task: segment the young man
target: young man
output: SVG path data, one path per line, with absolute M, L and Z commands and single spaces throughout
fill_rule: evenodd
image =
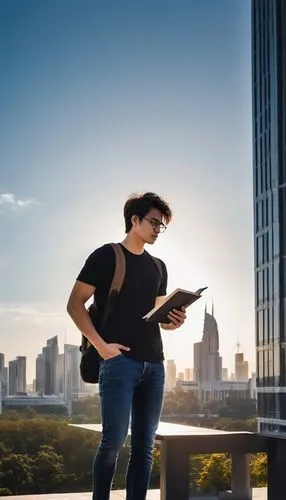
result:
M 76 281 L 68 302 L 67 311 L 79 329 L 95 347 L 103 360 L 100 365 L 99 382 L 103 431 L 101 443 L 94 461 L 93 475 L 94 479 L 93 500 L 108 500 L 118 455 L 125 441 L 131 415 L 131 448 L 126 480 L 127 500 L 145 500 L 152 466 L 152 457 L 153 445 L 162 407 L 164 384 L 164 372 L 162 343 L 159 325 L 147 322 L 141 318 L 166 296 L 167 280 L 167 272 L 165 264 L 161 261 L 163 273 L 162 278 L 152 256 L 144 249 L 145 243 L 154 244 L 160 232 L 164 232 L 172 216 L 171 210 L 166 202 L 154 193 L 147 193 L 129 198 L 124 207 L 126 237 L 121 244 L 125 255 L 126 263 L 126 272 L 123 285 L 101 335 L 96 330 L 90 319 L 84 304 L 95 292 L 99 316 L 102 317 L 115 268 L 115 257 L 111 245 L 105 245 L 94 251 L 88 258 Z M 167 330 L 174 330 L 183 324 L 186 316 L 184 311 L 172 311 L 169 316 L 170 323 L 160 325 Z

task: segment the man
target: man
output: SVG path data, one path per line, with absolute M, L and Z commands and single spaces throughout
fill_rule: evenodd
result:
M 172 217 L 171 210 L 167 203 L 154 193 L 146 193 L 142 195 L 135 195 L 127 200 L 124 210 L 126 237 L 121 244 L 125 255 L 126 263 L 126 272 L 123 285 L 101 335 L 96 330 L 90 319 L 85 307 L 87 301 L 96 291 L 96 300 L 99 314 L 102 318 L 115 267 L 115 257 L 111 245 L 105 245 L 94 251 L 88 258 L 76 281 L 68 302 L 67 311 L 79 329 L 95 347 L 102 358 L 99 375 L 99 388 L 103 429 L 101 442 L 94 461 L 93 477 L 94 481 L 93 500 L 108 500 L 119 452 L 125 442 L 131 415 L 131 449 L 126 478 L 127 500 L 145 500 L 151 472 L 153 445 L 162 407 L 164 384 L 164 372 L 162 343 L 159 325 L 147 322 L 141 318 L 156 305 L 165 299 L 167 284 L 167 272 L 165 264 L 161 261 L 162 269 L 162 278 L 152 257 L 144 248 L 145 244 L 154 244 L 159 234 L 165 230 Z M 185 310 L 169 312 L 170 323 L 160 325 L 163 329 L 174 330 L 183 324 L 186 316 Z

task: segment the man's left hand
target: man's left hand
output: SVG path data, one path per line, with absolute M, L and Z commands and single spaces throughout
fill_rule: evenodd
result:
M 168 330 L 174 330 L 182 326 L 185 321 L 186 317 L 186 310 L 183 306 L 180 310 L 174 309 L 168 314 L 168 318 L 169 318 L 171 322 L 167 324 L 165 323 L 160 325 L 163 329 Z

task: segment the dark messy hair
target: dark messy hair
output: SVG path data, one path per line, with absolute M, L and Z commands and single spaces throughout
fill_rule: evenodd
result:
M 144 194 L 134 194 L 130 196 L 125 204 L 124 208 L 125 228 L 126 234 L 130 231 L 132 227 L 131 217 L 136 214 L 141 222 L 151 209 L 156 209 L 160 211 L 163 217 L 163 221 L 167 224 L 171 221 L 172 216 L 172 212 L 169 206 L 166 201 L 161 198 L 155 193 L 148 192 Z

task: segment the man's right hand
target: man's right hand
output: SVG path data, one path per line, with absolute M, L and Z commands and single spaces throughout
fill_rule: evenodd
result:
M 99 353 L 101 357 L 105 360 L 111 359 L 123 353 L 120 351 L 130 351 L 130 348 L 120 344 L 115 343 L 111 343 L 109 344 L 105 344 L 105 346 L 98 350 Z

